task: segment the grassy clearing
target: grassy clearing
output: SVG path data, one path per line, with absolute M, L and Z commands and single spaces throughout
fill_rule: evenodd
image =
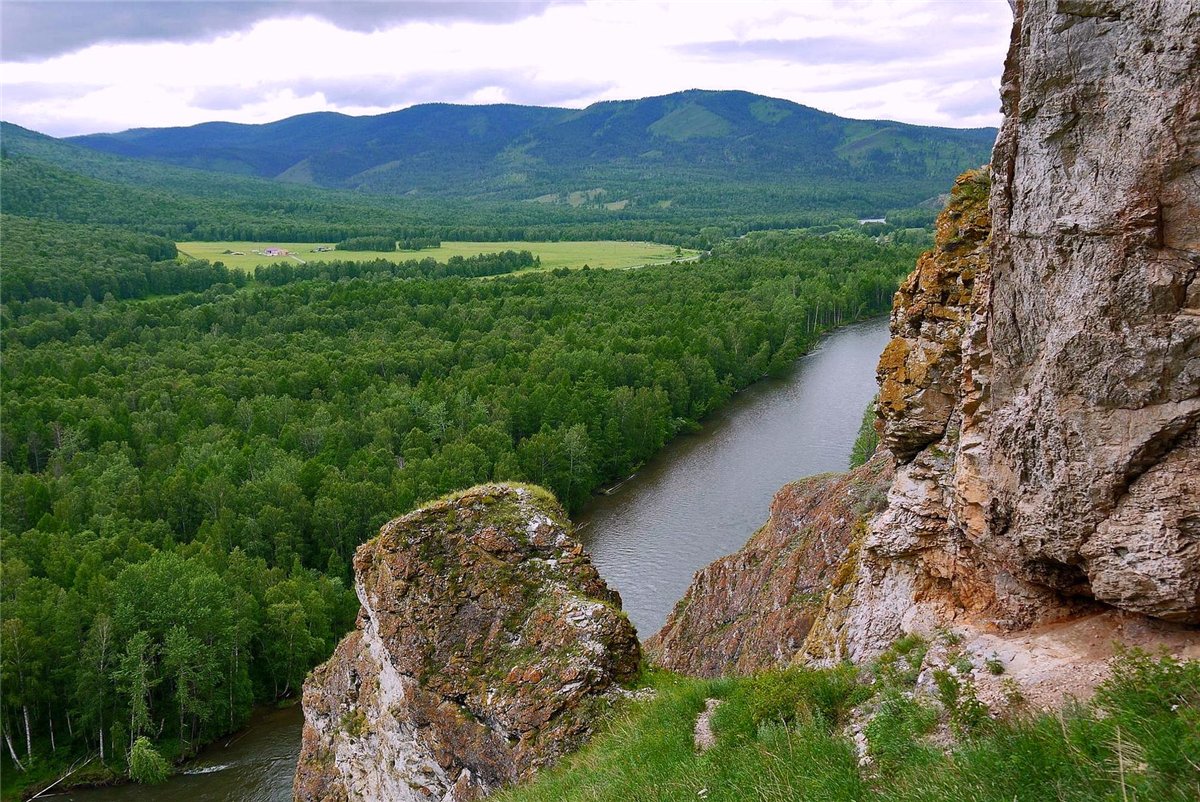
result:
M 1117 659 L 1113 677 L 1101 687 L 1094 701 L 1056 714 L 1026 715 L 999 722 L 986 717 L 960 733 L 949 753 L 929 739 L 937 728 L 953 720 L 957 712 L 911 692 L 913 645 L 901 644 L 904 649 L 867 672 L 848 666 L 822 671 L 795 669 L 765 673 L 751 679 L 705 681 L 659 672 L 646 676 L 655 698 L 629 702 L 591 743 L 527 785 L 496 796 L 502 802 L 610 802 L 685 800 L 877 800 L 881 802 L 1095 800 L 1168 802 L 1200 799 L 1200 661 L 1184 663 L 1131 651 Z M 693 725 L 708 696 L 724 699 L 713 720 L 717 744 L 702 755 L 693 750 Z M 862 766 L 844 728 L 856 708 L 875 711 L 868 728 L 870 762 Z
M 539 242 L 443 242 L 441 247 L 412 251 L 381 252 L 373 251 L 338 251 L 316 252 L 316 248 L 333 248 L 333 243 L 238 242 L 181 242 L 176 245 L 185 257 L 223 262 L 227 267 L 250 271 L 257 265 L 284 262 L 296 263 L 301 260 L 307 263 L 338 260 L 361 261 L 384 259 L 395 262 L 429 258 L 442 262 L 454 256 L 466 257 L 509 250 L 529 250 L 541 258 L 541 269 L 548 270 L 562 267 L 579 268 L 586 264 L 594 268 L 617 269 L 669 262 L 675 259 L 695 256 L 697 252 L 684 249 L 678 255 L 674 246 L 645 242 L 604 241 Z M 253 253 L 270 247 L 284 249 L 291 255 L 270 257 Z M 243 255 L 230 254 L 225 251 L 237 252 Z

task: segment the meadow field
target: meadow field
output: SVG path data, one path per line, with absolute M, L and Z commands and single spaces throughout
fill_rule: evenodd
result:
M 526 242 L 443 242 L 440 247 L 413 251 L 380 252 L 376 251 L 317 251 L 318 248 L 333 248 L 333 243 L 240 242 L 195 242 L 177 242 L 181 256 L 223 262 L 227 267 L 250 271 L 256 266 L 280 262 L 305 263 L 340 260 L 351 261 L 368 261 L 381 258 L 397 262 L 430 257 L 442 263 L 454 255 L 466 257 L 509 250 L 528 250 L 541 258 L 541 269 L 546 270 L 562 267 L 577 268 L 588 265 L 594 268 L 617 269 L 669 262 L 675 259 L 695 257 L 697 252 L 684 249 L 678 254 L 674 246 L 648 242 L 606 241 Z M 287 252 L 287 256 L 268 256 L 256 253 L 269 248 L 281 249 Z

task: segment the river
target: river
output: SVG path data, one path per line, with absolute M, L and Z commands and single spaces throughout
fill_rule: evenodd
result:
M 624 606 L 643 639 L 654 633 L 685 591 L 695 571 L 720 556 L 736 551 L 765 520 L 773 493 L 789 481 L 816 473 L 845 470 L 863 410 L 875 391 L 874 366 L 888 338 L 886 318 L 879 318 L 839 329 L 825 337 L 818 348 L 799 360 L 786 377 L 758 381 L 705 421 L 703 429 L 675 439 L 632 478 L 607 495 L 598 495 L 576 518 L 578 532 L 603 577 L 621 593 Z M 284 802 L 291 799 L 291 781 L 299 751 L 301 715 L 298 707 L 257 713 L 247 731 L 208 747 L 184 772 L 160 786 L 127 786 L 71 792 L 58 797 L 87 802 Z
M 291 798 L 292 780 L 299 754 L 302 713 L 298 704 L 283 709 L 256 711 L 247 729 L 208 746 L 178 774 L 163 784 L 151 786 L 127 785 L 71 791 L 53 798 L 57 800 L 67 799 L 82 802 L 288 802 Z
M 658 630 L 689 585 L 695 571 L 717 558 L 735 551 L 765 522 L 773 495 L 782 485 L 804 476 L 847 469 L 849 456 L 865 407 L 876 391 L 874 367 L 889 337 L 885 317 L 838 329 L 823 339 L 819 347 L 800 359 L 786 377 L 762 380 L 739 393 L 734 400 L 708 418 L 701 430 L 675 439 L 630 480 L 607 496 L 600 495 L 576 516 L 577 530 L 603 578 L 622 595 L 623 606 L 644 640 Z

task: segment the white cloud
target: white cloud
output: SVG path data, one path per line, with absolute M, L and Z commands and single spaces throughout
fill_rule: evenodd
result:
M 271 18 L 201 41 L 100 43 L 44 60 L 4 64 L 0 117 L 56 136 L 143 126 L 186 125 L 214 119 L 262 123 L 302 112 L 332 110 L 355 114 L 380 113 L 431 100 L 469 103 L 530 102 L 581 107 L 597 100 L 634 98 L 691 88 L 740 89 L 784 98 L 850 117 L 883 117 L 924 124 L 971 126 L 999 124 L 997 92 L 1011 18 L 1004 0 L 881 2 L 792 1 L 788 2 L 595 2 L 555 5 L 532 15 L 482 19 L 458 18 L 402 21 L 378 31 L 345 29 L 316 14 Z

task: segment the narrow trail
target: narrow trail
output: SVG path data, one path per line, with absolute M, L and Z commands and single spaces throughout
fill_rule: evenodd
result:
M 713 698 L 707 698 L 704 710 L 698 715 L 694 730 L 694 745 L 697 752 L 705 752 L 716 744 L 716 740 L 711 723 L 712 715 L 723 701 Z

